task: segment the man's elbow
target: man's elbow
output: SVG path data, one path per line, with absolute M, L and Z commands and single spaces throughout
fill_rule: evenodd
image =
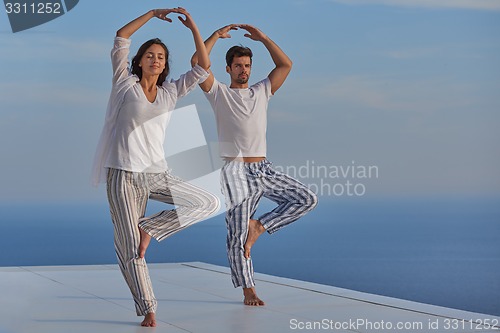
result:
M 293 64 L 293 62 L 289 59 L 288 59 L 282 63 L 281 67 L 289 72 L 290 71 L 291 71 Z
M 288 73 L 291 71 L 293 64 L 294 63 L 290 60 L 285 61 L 282 65 L 281 68 Z

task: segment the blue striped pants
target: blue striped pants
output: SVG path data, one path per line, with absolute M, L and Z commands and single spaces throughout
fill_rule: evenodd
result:
M 119 266 L 134 299 L 137 315 L 143 315 L 156 312 L 157 305 L 145 259 L 138 257 L 138 248 L 140 240 L 139 226 L 154 238 L 159 241 L 183 229 L 208 217 L 219 210 L 219 201 L 217 197 L 168 173 L 138 173 L 109 168 L 107 178 L 107 192 L 111 215 L 114 227 L 114 240 Z M 148 198 L 177 206 L 171 210 L 165 210 L 148 217 L 144 217 Z
M 314 208 L 317 204 L 317 195 L 297 180 L 272 168 L 272 163 L 265 159 L 259 162 L 249 163 L 234 161 L 227 162 L 221 169 L 221 184 L 226 202 L 227 250 L 233 286 L 248 288 L 255 286 L 253 267 L 251 258 L 247 259 L 244 256 L 244 245 L 247 240 L 249 219 L 259 220 L 269 234 L 273 233 L 303 216 Z M 277 207 L 257 218 L 254 217 L 259 201 L 263 196 L 277 203 Z

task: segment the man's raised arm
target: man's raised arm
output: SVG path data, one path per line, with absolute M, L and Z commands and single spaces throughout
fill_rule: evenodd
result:
M 212 49 L 216 42 L 220 38 L 231 38 L 230 33 L 229 35 L 230 30 L 237 30 L 236 25 L 230 24 L 219 29 L 214 32 L 204 43 L 207 51 L 210 56 L 210 54 Z M 212 72 L 209 67 L 208 71 L 210 75 L 204 82 L 200 84 L 201 89 L 206 92 L 210 90 L 212 86 L 214 81 L 214 77 Z M 192 66 L 198 63 L 198 56 L 196 51 L 191 58 L 191 62 Z
M 275 67 L 268 76 L 271 82 L 271 93 L 274 94 L 281 86 L 284 82 L 288 75 L 292 67 L 292 62 L 288 56 L 281 50 L 277 44 L 273 41 L 265 34 L 257 28 L 253 26 L 245 24 L 241 24 L 235 26 L 241 28 L 249 32 L 243 36 L 250 38 L 253 40 L 262 42 L 269 52 L 274 63 Z

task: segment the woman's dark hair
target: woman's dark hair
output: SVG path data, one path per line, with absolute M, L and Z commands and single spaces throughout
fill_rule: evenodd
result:
M 159 38 L 154 38 L 146 42 L 138 49 L 137 53 L 132 60 L 131 69 L 131 73 L 137 75 L 142 80 L 142 69 L 139 65 L 141 60 L 147 49 L 151 46 L 155 44 L 162 46 L 165 52 L 165 68 L 159 76 L 156 84 L 161 85 L 166 79 L 169 74 L 170 69 L 169 64 L 169 52 L 167 47 Z
M 226 56 L 226 62 L 227 66 L 231 67 L 234 57 L 239 57 L 246 56 L 250 57 L 250 61 L 252 61 L 252 57 L 253 55 L 251 49 L 247 47 L 237 45 L 232 47 L 227 51 Z

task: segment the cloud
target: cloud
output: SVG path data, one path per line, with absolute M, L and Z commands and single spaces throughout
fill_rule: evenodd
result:
M 437 8 L 452 8 L 478 10 L 485 10 L 500 11 L 500 0 L 331 0 L 331 1 L 344 4 L 355 5 L 384 5 L 389 6 L 412 7 Z
M 2 93 L 0 96 L 0 105 L 5 106 L 16 106 L 17 110 L 26 107 L 30 107 L 34 109 L 61 107 L 73 106 L 86 107 L 94 107 L 98 105 L 105 109 L 108 93 L 95 88 L 81 85 L 72 84 L 70 85 L 63 82 L 59 84 L 48 82 L 36 82 L 30 83 L 30 88 L 27 92 L 26 85 L 22 82 L 13 82 L 9 83 L 0 83 L 0 89 Z M 12 110 L 3 110 L 5 113 Z
M 400 77 L 375 77 L 359 75 L 353 75 L 340 78 L 330 83 L 324 84 L 320 92 L 325 99 L 329 99 L 337 103 L 345 103 L 354 107 L 360 107 L 365 109 L 385 111 L 430 112 L 438 112 L 443 110 L 464 108 L 471 105 L 471 91 L 475 89 L 473 84 L 454 82 L 453 78 L 443 77 L 437 77 L 422 79 L 414 78 L 410 80 Z
M 27 34 L 20 36 L 16 34 L 6 35 L 5 38 L 0 39 L 0 48 L 4 50 L 9 50 L 9 52 L 2 52 L 0 58 L 10 62 L 14 61 L 18 62 L 34 60 L 41 61 L 45 61 L 49 60 L 59 63 L 86 63 L 90 61 L 108 61 L 111 44 L 93 40 L 79 40 L 46 33 L 48 34 Z
M 428 47 L 414 48 L 396 49 L 387 51 L 384 55 L 392 59 L 400 59 L 398 60 L 408 59 L 429 58 L 438 55 L 444 55 L 444 47 L 440 46 L 435 47 Z

